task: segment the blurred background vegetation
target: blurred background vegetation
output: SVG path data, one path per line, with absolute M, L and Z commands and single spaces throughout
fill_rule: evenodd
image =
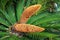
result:
M 60 0 L 0 0 L 0 40 L 60 40 Z M 29 33 L 25 33 L 27 34 L 22 37 L 19 37 L 15 35 L 11 34 L 10 33 L 8 28 L 13 25 L 18 21 L 19 21 L 23 11 L 25 10 L 23 9 L 25 9 L 31 5 L 35 5 L 36 4 L 41 4 L 42 6 L 42 7 L 36 14 L 31 17 L 30 18 L 27 22 L 26 24 L 30 24 L 35 25 L 42 27 L 46 28 L 45 29 L 45 31 L 41 32 Z

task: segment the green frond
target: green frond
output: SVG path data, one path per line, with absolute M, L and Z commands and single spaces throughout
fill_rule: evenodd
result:
M 53 38 L 59 36 L 59 35 L 46 32 L 36 32 L 34 33 L 30 33 L 26 34 L 27 37 L 34 40 L 40 40 L 41 38 L 45 39 L 43 38 Z
M 43 18 L 39 19 L 31 24 L 36 25 L 37 25 L 47 22 L 55 20 L 60 20 L 59 16 L 60 18 L 60 13 L 58 11 L 58 14 L 56 13 L 49 16 L 47 16 Z

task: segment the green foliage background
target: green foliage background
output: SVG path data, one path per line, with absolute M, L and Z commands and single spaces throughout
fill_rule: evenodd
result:
M 0 40 L 60 40 L 60 0 L 0 0 Z M 23 11 L 25 10 L 23 9 L 25 9 L 31 5 L 35 5 L 33 4 L 41 4 L 42 6 L 42 7 L 36 14 L 31 17 L 30 18 L 27 22 L 26 24 L 31 24 L 36 25 L 42 27 L 46 28 L 45 29 L 45 31 L 41 32 L 30 33 L 26 33 L 26 35 L 22 37 L 19 37 L 15 35 L 11 34 L 10 33 L 8 29 L 9 27 L 13 25 L 18 21 L 19 21 Z M 57 3 L 57 5 L 56 9 L 53 10 L 53 12 L 50 12 L 49 9 L 51 5 L 51 1 L 54 1 L 52 2 Z M 52 7 L 53 7 L 53 6 L 52 5 Z

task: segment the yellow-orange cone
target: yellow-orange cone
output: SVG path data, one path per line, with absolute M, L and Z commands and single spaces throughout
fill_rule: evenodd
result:
M 45 29 L 34 25 L 26 24 L 15 24 L 14 27 L 15 30 L 19 32 L 41 32 L 45 30 Z
M 33 5 L 25 9 L 23 12 L 20 20 L 19 23 L 26 23 L 29 18 L 34 14 L 36 13 L 34 12 L 37 12 L 41 7 L 41 5 L 39 4 L 35 5 Z

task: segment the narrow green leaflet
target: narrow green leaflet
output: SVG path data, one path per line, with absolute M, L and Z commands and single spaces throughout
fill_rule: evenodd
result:
M 9 29 L 5 27 L 6 26 L 0 25 L 0 30 L 3 31 L 7 31 Z
M 29 33 L 28 32 L 27 37 L 33 37 L 31 38 L 36 37 L 52 37 L 53 38 L 59 36 L 59 35 L 46 32 L 37 32 L 33 33 Z
M 19 38 L 18 36 L 14 35 L 10 35 L 9 37 L 3 38 L 2 36 L 1 40 L 3 39 L 4 40 L 29 40 L 29 39 L 25 37 L 21 37 Z
M 50 14 L 46 12 L 41 12 L 43 13 L 40 13 L 31 17 L 27 22 L 27 24 L 31 24 L 35 22 L 37 20 L 47 16 L 50 15 Z
M 0 18 L 0 23 L 8 27 L 11 25 L 8 23 L 8 21 L 4 20 L 6 19 Z
M 5 36 L 10 34 L 7 32 L 0 32 L 0 38 Z
M 54 20 L 56 21 L 51 21 L 44 23 L 43 23 L 37 26 L 40 26 L 46 28 L 60 28 L 60 22 L 59 24 L 60 21 L 58 20 Z
M 10 25 L 10 24 L 7 19 L 6 20 L 2 13 L 0 13 L 0 23 L 6 26 L 9 25 Z
M 58 14 L 56 13 L 49 16 L 47 16 L 43 18 L 37 20 L 33 23 L 31 24 L 37 25 L 47 22 L 55 20 L 60 20 L 60 13 L 58 11 Z
M 52 39 L 54 40 L 60 40 L 60 37 L 56 38 Z
M 16 36 L 12 35 L 8 35 L 3 37 L 2 36 L 1 40 L 18 40 L 20 39 Z
M 16 6 L 16 12 L 17 20 L 19 21 L 23 11 L 25 0 L 19 0 L 19 1 Z
M 6 11 L 0 9 L 0 10 L 7 20 L 12 24 L 13 24 L 11 21 L 11 19 L 7 13 Z
M 8 8 L 6 10 L 8 15 L 9 15 L 10 18 L 12 23 L 14 23 L 12 24 L 16 23 L 16 21 L 15 12 L 14 7 L 12 2 L 8 3 L 8 5 L 6 7 Z

